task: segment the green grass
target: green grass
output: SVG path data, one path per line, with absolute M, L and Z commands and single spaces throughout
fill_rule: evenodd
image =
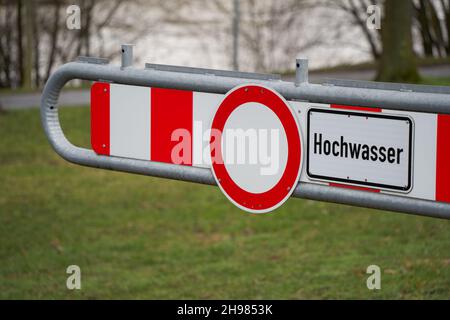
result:
M 30 88 L 23 87 L 19 87 L 17 88 L 0 88 L 0 94 L 5 95 L 15 95 L 26 94 L 41 93 L 43 89 L 44 88 L 38 88 L 34 87 Z M 64 91 L 75 91 L 80 90 L 89 89 L 91 85 L 91 81 L 89 81 L 81 80 L 81 84 L 79 83 L 73 83 L 69 81 L 64 88 Z
M 67 163 L 52 151 L 41 130 L 38 110 L 0 113 L 0 298 L 65 298 L 99 299 L 104 298 L 202 298 L 233 299 L 264 298 L 268 299 L 337 298 L 389 298 L 450 299 L 450 225 L 448 221 L 291 198 L 282 208 L 272 214 L 255 216 L 241 212 L 228 202 L 219 188 L 82 167 Z M 89 121 L 87 108 L 62 109 L 62 121 L 71 140 L 79 145 L 89 145 Z M 82 291 L 66 290 L 66 267 L 72 264 L 80 265 L 82 274 Z M 382 268 L 381 291 L 369 291 L 366 287 L 366 267 L 375 263 Z
M 333 66 L 329 66 L 312 69 L 310 71 L 311 73 L 316 74 L 335 72 L 344 72 L 348 71 L 351 72 L 355 71 L 374 70 L 377 66 L 376 62 L 372 61 L 365 61 L 358 63 L 345 63 Z M 417 63 L 418 67 L 426 67 L 442 65 L 446 65 L 450 64 L 450 58 L 432 58 L 428 57 L 426 58 L 418 58 Z M 294 69 L 290 70 L 279 70 L 273 73 L 278 73 L 285 76 L 291 76 L 295 75 L 295 70 Z M 426 79 L 422 81 L 426 81 Z M 448 85 L 448 81 L 446 85 Z
M 420 84 L 432 85 L 439 86 L 450 86 L 450 77 L 424 77 L 426 78 L 422 78 Z

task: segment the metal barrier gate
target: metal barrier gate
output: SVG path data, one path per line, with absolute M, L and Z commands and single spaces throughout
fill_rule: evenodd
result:
M 81 57 L 75 62 L 67 63 L 56 70 L 46 83 L 41 99 L 41 120 L 46 135 L 55 151 L 67 161 L 85 166 L 213 185 L 217 184 L 210 168 L 179 165 L 154 161 L 101 155 L 92 150 L 78 147 L 70 143 L 63 133 L 58 117 L 58 98 L 61 90 L 67 82 L 73 79 L 80 79 L 112 84 L 165 88 L 217 94 L 224 94 L 237 86 L 250 83 L 260 85 L 273 89 L 289 101 L 310 104 L 327 104 L 362 107 L 368 110 L 385 108 L 390 110 L 434 114 L 448 122 L 450 111 L 450 88 L 401 84 L 393 84 L 358 81 L 330 80 L 322 84 L 312 84 L 308 82 L 308 71 L 307 60 L 297 58 L 296 82 L 281 81 L 279 76 L 271 75 L 148 64 L 143 69 L 131 68 L 132 54 L 132 46 L 122 45 L 122 66 L 110 66 L 108 60 L 99 58 Z M 343 188 L 336 184 L 316 184 L 309 181 L 299 181 L 291 196 L 296 197 L 420 215 L 446 219 L 450 219 L 450 194 L 450 188 L 445 190 L 445 199 L 421 199 L 413 197 L 406 197 L 402 194 L 373 192 L 351 188 Z M 450 153 L 450 136 L 445 136 L 445 161 Z M 439 179 L 450 180 L 450 171 L 445 169 Z M 450 183 L 444 182 L 446 188 Z M 444 167 L 449 168 L 449 162 Z

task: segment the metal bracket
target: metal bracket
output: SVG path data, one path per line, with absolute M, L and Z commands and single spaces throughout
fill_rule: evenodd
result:
M 133 62 L 133 46 L 135 45 L 129 44 L 122 44 L 121 49 L 121 66 L 122 68 L 126 68 L 132 66 Z
M 201 68 L 188 67 L 182 66 L 174 66 L 170 65 L 156 64 L 146 63 L 145 66 L 146 69 L 162 71 L 193 74 L 207 75 L 227 77 L 234 77 L 247 79 L 266 80 L 281 80 L 281 76 L 277 74 L 252 73 L 235 71 L 221 70 Z
M 109 64 L 109 60 L 105 58 L 94 57 L 82 56 L 78 56 L 76 60 L 76 61 L 81 62 L 95 64 Z
M 308 83 L 308 59 L 301 58 L 297 58 L 299 59 L 296 59 L 296 71 L 295 84 L 298 85 Z

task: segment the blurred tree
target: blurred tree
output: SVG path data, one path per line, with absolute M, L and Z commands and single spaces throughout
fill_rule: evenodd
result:
M 296 57 L 299 53 L 319 44 L 326 29 L 317 30 L 313 33 L 309 32 L 302 33 L 305 27 L 309 9 L 314 9 L 316 5 L 312 0 L 239 0 L 239 33 L 238 38 L 233 31 L 233 24 L 229 23 L 235 15 L 233 0 L 192 1 L 182 0 L 176 0 L 172 2 L 165 2 L 161 5 L 166 11 L 168 19 L 164 22 L 174 25 L 182 25 L 184 31 L 190 35 L 195 34 L 206 41 L 215 42 L 219 39 L 223 39 L 220 43 L 223 52 L 228 55 L 231 67 L 235 66 L 234 60 L 233 47 L 237 38 L 239 51 L 239 59 L 237 63 L 242 71 L 272 72 L 278 70 L 291 70 Z M 203 16 L 192 12 L 209 12 Z
M 0 87 L 14 88 L 19 87 L 41 87 L 46 81 L 57 62 L 63 62 L 74 59 L 78 55 L 91 55 L 93 47 L 98 51 L 102 51 L 103 42 L 96 39 L 104 29 L 111 27 L 114 16 L 124 2 L 123 0 L 83 0 L 79 2 L 82 7 L 82 25 L 80 30 L 67 30 L 65 18 L 67 6 L 71 5 L 73 1 L 67 0 L 0 0 Z M 130 1 L 130 6 L 138 5 L 138 1 Z
M 414 9 L 411 14 L 413 18 L 412 24 L 413 32 L 413 46 L 416 50 L 419 56 L 428 57 L 450 57 L 450 0 L 413 0 L 412 2 Z M 348 23 L 353 26 L 359 28 L 370 49 L 370 52 L 374 60 L 378 60 L 381 55 L 381 30 L 367 28 L 366 22 L 368 17 L 367 8 L 371 5 L 376 5 L 383 9 L 384 5 L 384 0 L 323 0 L 322 5 L 338 9 L 346 13 L 350 19 Z
M 447 41 L 446 50 L 447 56 L 450 56 L 450 0 L 441 0 L 442 6 L 443 6 L 445 22 L 446 36 Z
M 17 24 L 16 26 L 17 30 L 17 35 L 16 40 L 17 44 L 17 69 L 18 67 L 17 76 L 17 80 L 18 86 L 22 86 L 23 84 L 23 79 L 24 75 L 23 64 L 24 59 L 23 54 L 23 43 L 22 22 L 22 0 L 18 0 L 17 3 L 17 16 L 16 20 Z
M 239 30 L 233 34 L 232 19 L 234 15 L 233 0 L 79 0 L 75 2 L 81 9 L 81 30 L 70 30 L 66 28 L 66 7 L 75 3 L 70 0 L 0 0 L 0 87 L 17 88 L 25 83 L 38 87 L 43 85 L 50 74 L 58 64 L 75 59 L 79 55 L 96 55 L 112 59 L 119 55 L 117 48 L 120 42 L 134 42 L 144 38 L 160 43 L 169 52 L 174 51 L 173 38 L 182 51 L 182 41 L 197 41 L 207 62 L 209 53 L 214 54 L 214 60 L 229 62 L 230 67 L 238 64 L 242 70 L 269 72 L 291 69 L 295 57 L 311 48 L 331 51 L 350 45 L 356 46 L 371 54 L 374 60 L 379 60 L 382 53 L 381 31 L 374 29 L 368 29 L 366 23 L 368 17 L 367 6 L 375 4 L 383 8 L 385 0 L 239 0 Z M 435 57 L 450 57 L 450 0 L 412 0 L 414 10 L 409 12 L 413 20 L 413 46 L 418 56 Z M 239 49 L 239 59 L 233 60 L 233 42 Z M 349 34 L 359 35 L 349 44 Z M 185 55 L 183 63 L 191 59 L 189 55 Z M 30 15 L 27 9 L 34 6 Z
M 415 57 L 412 46 L 412 36 L 411 32 L 413 7 L 411 0 L 385 0 L 385 15 L 382 22 L 381 33 L 382 48 L 383 48 L 378 67 L 377 81 L 402 82 L 417 82 L 419 79 Z
M 450 0 L 418 0 L 413 1 L 416 20 L 415 23 L 420 35 L 423 55 L 427 57 L 446 57 L 450 56 Z
M 33 53 L 35 48 L 33 44 L 33 27 L 36 16 L 34 11 L 35 9 L 34 5 L 34 1 L 25 1 L 25 42 L 26 46 L 25 53 L 24 72 L 23 87 L 27 88 L 31 88 L 32 84 L 33 60 Z
M 247 65 L 247 70 L 252 70 L 266 72 L 272 72 L 278 70 L 288 70 L 293 68 L 294 63 L 296 56 L 310 48 L 318 45 L 323 38 L 324 29 L 318 29 L 311 33 L 304 32 L 306 23 L 305 20 L 308 16 L 308 9 L 313 9 L 314 3 L 303 0 L 287 0 L 283 1 L 273 0 L 260 1 L 254 0 L 249 0 L 245 1 L 241 1 L 241 32 L 242 40 L 241 44 L 246 55 L 242 61 Z
M 366 23 L 368 16 L 367 12 L 367 8 L 371 5 L 376 5 L 382 7 L 382 0 L 325 0 L 324 4 L 333 8 L 336 8 L 346 13 L 350 18 L 349 23 L 353 26 L 360 29 L 364 38 L 369 46 L 371 55 L 374 60 L 378 60 L 381 54 L 380 29 L 369 29 Z
M 232 60 L 233 70 L 238 71 L 239 69 L 238 51 L 239 47 L 239 29 L 240 15 L 239 4 L 239 0 L 233 0 L 233 10 L 232 27 L 233 47 Z
M 13 28 L 11 20 L 13 16 L 11 11 L 11 7 L 7 6 L 4 1 L 0 1 L 0 5 L 3 9 L 0 12 L 0 22 L 1 20 L 0 29 L 0 87 L 9 87 L 12 85 L 13 79 L 11 79 L 11 69 L 10 71 L 12 61 L 11 60 L 12 55 L 11 52 L 12 45 L 11 32 Z
M 59 14 L 61 7 L 61 3 L 58 1 L 54 1 L 53 17 L 53 21 L 51 27 L 49 31 L 49 49 L 48 60 L 45 74 L 44 79 L 48 79 L 50 75 L 52 69 L 55 62 L 56 53 L 57 49 L 57 43 L 59 35 L 61 29 L 60 24 L 60 14 Z

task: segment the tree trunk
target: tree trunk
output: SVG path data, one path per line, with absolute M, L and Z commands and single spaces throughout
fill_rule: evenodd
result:
M 23 45 L 22 40 L 23 42 L 22 20 L 22 0 L 18 0 L 17 5 L 17 57 L 18 71 L 17 69 L 18 74 L 17 78 L 18 82 L 18 86 L 21 87 L 23 84 L 24 71 L 23 64 L 24 60 L 23 53 Z
M 24 74 L 23 87 L 27 88 L 31 88 L 32 84 L 33 60 L 33 26 L 34 10 L 33 1 L 24 1 L 25 9 L 25 15 L 26 19 L 25 24 L 25 35 L 26 39 L 25 44 L 26 42 L 25 55 L 25 61 Z
M 60 20 L 59 18 L 60 12 L 60 2 L 56 1 L 54 5 L 54 12 L 53 23 L 51 31 L 50 42 L 50 52 L 49 52 L 47 68 L 44 79 L 46 82 L 49 77 L 55 61 L 57 48 L 58 38 L 60 26 L 59 24 Z
M 381 29 L 381 37 L 383 49 L 378 69 L 377 81 L 400 82 L 417 82 L 419 79 L 414 53 L 412 47 L 412 36 L 411 32 L 413 8 L 411 0 L 385 0 L 385 16 L 382 22 Z
M 359 6 L 356 1 L 349 1 L 349 9 L 350 13 L 353 17 L 355 22 L 360 28 L 369 44 L 372 56 L 375 61 L 376 61 L 380 58 L 380 54 L 379 50 L 377 46 L 377 42 L 376 35 L 374 36 L 372 32 L 369 29 L 366 24 L 366 20 L 360 15 L 360 12 L 366 12 L 366 8 L 371 4 L 360 1 Z
M 448 58 L 450 55 L 450 1 L 441 0 L 441 3 L 444 10 L 445 28 L 446 29 L 447 41 L 445 47 L 447 55 Z
M 40 33 L 39 34 L 38 15 L 38 11 L 36 6 L 32 8 L 34 13 L 33 15 L 33 19 L 32 23 L 33 27 L 33 53 L 34 75 L 34 83 L 36 88 L 39 88 L 41 84 L 40 79 L 40 50 L 39 43 L 40 43 L 39 39 Z
M 415 9 L 420 30 L 423 50 L 425 57 L 433 57 L 433 46 L 432 37 L 430 33 L 430 28 L 428 22 L 427 14 L 426 5 L 423 0 L 422 0 L 417 3 L 417 7 Z
M 437 10 L 433 2 L 429 1 L 428 3 L 427 1 L 427 9 L 429 12 L 430 21 L 430 25 L 433 35 L 434 35 L 433 40 L 438 56 L 443 57 L 445 57 L 445 46 L 443 33 L 441 27 L 441 22 L 438 16 Z
M 11 49 L 13 45 L 11 41 L 12 26 L 11 17 L 13 12 L 9 12 L 9 6 L 5 3 L 5 9 L 6 13 L 5 18 L 5 27 L 3 31 L 5 40 L 5 44 L 3 47 L 3 41 L 0 42 L 0 56 L 3 62 L 0 66 L 2 67 L 4 74 L 5 81 L 1 84 L 6 87 L 10 87 L 13 85 L 11 77 L 11 55 L 12 57 Z

